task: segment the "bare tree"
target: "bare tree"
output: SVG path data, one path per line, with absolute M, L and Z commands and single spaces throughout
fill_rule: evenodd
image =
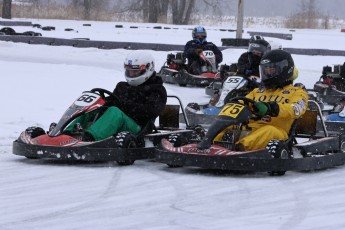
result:
M 213 14 L 218 15 L 216 14 L 221 14 L 222 10 L 223 6 L 224 8 L 224 4 L 232 4 L 231 3 L 232 1 L 227 0 L 226 3 L 224 3 L 224 0 L 202 0 L 203 4 L 205 5 L 205 9 L 209 12 L 209 9 L 211 9 Z
M 109 11 L 109 7 L 111 0 L 71 0 L 70 5 L 78 14 L 81 19 L 88 20 L 102 20 L 104 14 Z
M 11 14 L 11 10 L 12 0 L 3 0 L 2 16 L 2 18 L 9 19 L 13 18 L 12 17 Z
M 84 0 L 83 4 L 84 8 L 84 15 L 83 15 L 85 20 L 90 20 L 91 10 L 91 0 Z
M 307 28 L 316 28 L 317 24 L 317 22 L 316 20 L 319 13 L 318 13 L 316 9 L 317 9 L 316 2 L 315 0 L 304 0 L 300 3 L 302 3 L 302 12 L 305 14 L 306 18 Z
M 169 5 L 172 13 L 172 23 L 177 24 L 188 24 L 189 20 L 190 20 L 191 14 L 195 4 L 195 0 L 128 0 L 126 5 L 117 9 L 117 12 L 138 12 L 142 13 L 143 18 L 145 22 L 156 23 L 158 22 L 167 23 L 168 21 Z
M 134 12 L 141 13 L 143 17 L 143 21 L 146 22 L 155 23 L 160 22 L 167 23 L 168 8 L 170 0 L 133 0 L 131 2 L 130 0 L 126 2 L 128 3 L 123 5 L 117 4 L 117 6 L 116 13 L 123 12 Z
M 172 16 L 172 24 L 189 24 L 191 21 L 192 13 L 198 12 L 198 10 L 212 9 L 214 15 L 221 14 L 222 10 L 225 2 L 230 4 L 233 0 L 168 0 L 128 0 L 124 2 L 124 0 L 118 0 L 116 10 L 117 13 L 124 12 L 140 12 L 145 22 L 157 23 L 156 22 L 168 23 L 168 16 L 170 12 Z
M 330 18 L 329 14 L 328 14 L 324 16 L 323 19 L 323 28 L 325 29 L 329 29 L 330 27 Z
M 290 16 L 285 23 L 287 27 L 300 28 L 317 28 L 319 27 L 318 18 L 322 17 L 320 12 L 318 11 L 317 10 L 317 5 L 316 0 L 302 0 L 299 5 L 300 9 L 298 12 Z
M 162 0 L 158 1 L 154 0 L 143 0 L 144 2 L 144 8 L 143 15 L 146 20 L 145 21 L 145 22 L 156 23 L 158 22 L 167 23 L 168 17 L 168 9 L 170 0 Z M 145 4 L 145 2 L 149 2 L 149 4 Z
M 192 13 L 195 6 L 195 0 L 173 0 L 171 1 L 172 11 L 172 23 L 175 24 L 188 24 L 190 20 L 191 16 L 191 12 Z

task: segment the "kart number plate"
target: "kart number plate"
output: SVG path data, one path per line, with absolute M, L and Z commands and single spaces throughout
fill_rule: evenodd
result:
M 234 118 L 236 118 L 238 116 L 245 106 L 240 104 L 233 103 L 229 103 L 224 106 L 224 108 L 220 111 L 219 115 L 228 116 Z
M 87 106 L 92 104 L 97 101 L 100 97 L 100 95 L 93 93 L 89 92 L 87 93 L 83 93 L 74 103 L 75 105 L 80 106 Z
M 240 82 L 242 81 L 243 77 L 228 77 L 225 82 L 224 85 L 225 86 L 228 88 L 234 88 L 239 85 Z

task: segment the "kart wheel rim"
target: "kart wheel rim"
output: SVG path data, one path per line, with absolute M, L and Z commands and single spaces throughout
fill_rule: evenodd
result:
M 284 149 L 282 150 L 280 156 L 281 154 L 281 159 L 288 159 L 289 158 L 289 154 L 287 150 L 288 149 Z
M 345 152 L 345 142 L 342 142 L 340 148 L 341 152 Z

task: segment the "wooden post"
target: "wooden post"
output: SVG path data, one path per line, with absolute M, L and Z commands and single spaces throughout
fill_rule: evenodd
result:
M 242 38 L 243 24 L 243 12 L 244 0 L 238 0 L 238 5 L 237 22 L 237 26 L 236 37 L 237 39 L 241 39 Z
M 12 0 L 3 0 L 2 14 L 2 18 L 7 19 L 11 19 L 11 8 Z

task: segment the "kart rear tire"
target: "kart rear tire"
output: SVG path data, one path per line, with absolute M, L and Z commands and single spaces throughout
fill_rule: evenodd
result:
M 174 147 L 179 147 L 183 145 L 187 144 L 188 141 L 187 141 L 186 137 L 182 136 L 184 135 L 178 134 L 170 134 L 168 137 L 168 141 L 174 145 Z M 166 165 L 170 168 L 175 168 L 184 167 L 180 165 L 169 164 Z
M 39 157 L 30 157 L 32 156 L 28 157 L 30 156 L 25 156 L 26 158 L 31 160 L 40 159 Z
M 116 135 L 115 140 L 118 146 L 122 148 L 136 148 L 138 145 L 137 141 L 135 136 L 129 132 L 121 132 Z M 118 165 L 124 166 L 131 165 L 134 163 L 134 160 L 124 160 L 122 161 L 117 161 Z
M 340 151 L 343 153 L 345 153 L 345 141 L 342 141 L 340 145 Z
M 170 164 L 168 164 L 166 165 L 170 168 L 177 168 L 182 167 L 184 166 Z
M 267 151 L 270 153 L 273 158 L 282 159 L 287 159 L 291 158 L 291 155 L 288 147 L 284 141 L 276 140 L 272 140 L 270 141 L 269 141 L 266 147 Z M 271 176 L 280 176 L 285 175 L 286 171 L 271 171 L 267 173 Z

